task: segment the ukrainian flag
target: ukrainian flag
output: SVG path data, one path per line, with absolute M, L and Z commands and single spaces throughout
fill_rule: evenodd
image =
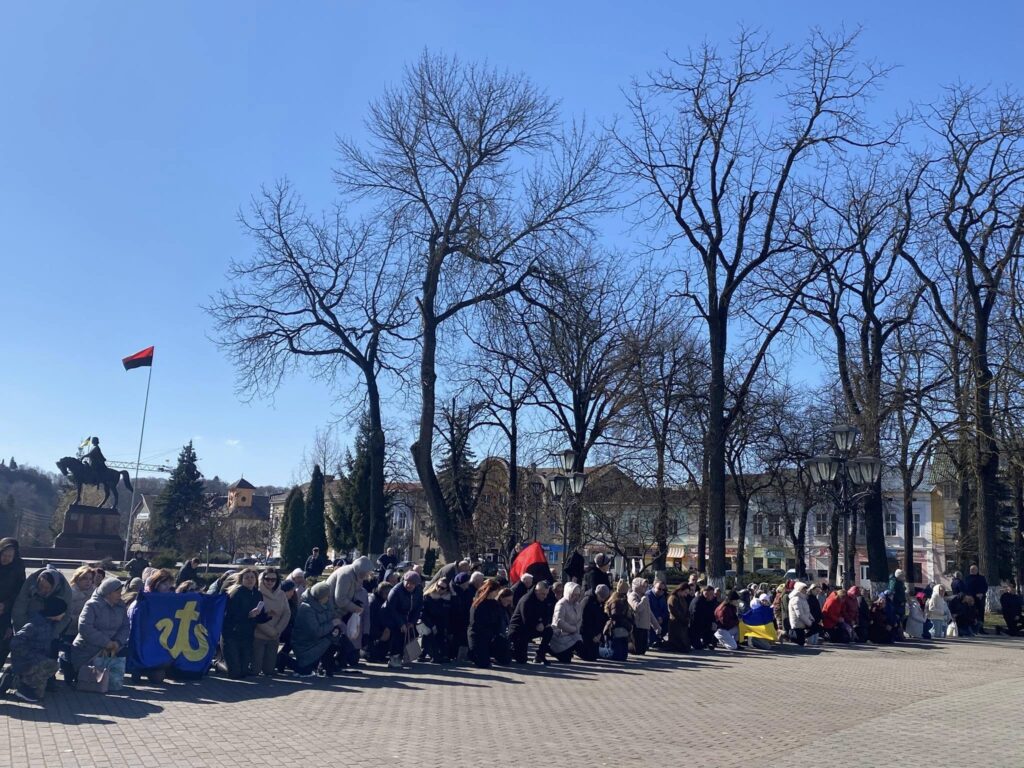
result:
M 758 603 L 752 608 L 740 616 L 739 629 L 739 642 L 743 642 L 748 637 L 760 638 L 773 643 L 777 641 L 777 637 L 772 607 Z

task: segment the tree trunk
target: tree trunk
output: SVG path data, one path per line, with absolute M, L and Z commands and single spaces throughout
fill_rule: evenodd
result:
M 370 516 L 367 554 L 378 554 L 382 552 L 387 533 L 384 480 L 385 450 L 385 437 L 382 425 L 379 391 L 373 370 L 363 371 L 367 386 L 368 402 L 368 414 L 370 430 L 368 451 L 369 455 L 370 481 L 369 486 L 369 510 Z
M 913 513 L 913 490 L 910 476 L 905 471 L 903 481 L 903 502 L 905 551 L 904 556 L 904 572 L 909 591 L 914 582 L 914 578 Z
M 511 407 L 510 412 L 509 435 L 509 481 L 507 519 L 508 534 L 505 544 L 505 553 L 511 563 L 511 557 L 519 538 L 518 520 L 519 506 L 518 442 L 517 410 Z
M 737 531 L 736 566 L 737 577 L 742 576 L 745 572 L 745 534 L 749 513 L 749 500 L 745 495 L 739 498 L 738 510 Z
M 988 364 L 987 349 L 987 318 L 978 317 L 974 346 L 976 366 L 975 406 L 976 424 L 975 441 L 977 462 L 978 564 L 980 573 L 985 576 L 990 585 L 987 607 L 990 611 L 999 609 L 997 586 L 999 582 L 998 553 L 999 456 L 994 434 L 994 422 L 991 410 L 991 390 L 993 376 Z
M 724 587 L 724 578 L 727 567 L 725 548 L 726 435 L 725 408 L 726 385 L 725 381 L 726 321 L 715 312 L 709 312 L 710 372 L 707 448 L 708 454 L 708 536 L 709 552 L 707 573 L 709 586 Z
M 655 527 L 655 544 L 658 549 L 658 555 L 653 562 L 653 568 L 656 573 L 665 571 L 667 562 L 668 540 L 668 501 L 665 480 L 665 448 L 664 441 L 660 441 L 656 451 L 657 455 L 656 480 L 658 499 L 658 509 Z
M 437 329 L 432 317 L 428 315 L 426 308 L 428 301 L 422 303 L 424 313 L 420 372 L 421 386 L 421 406 L 418 436 L 410 450 L 434 524 L 435 533 L 446 562 L 457 562 L 461 555 L 459 533 L 450 514 L 432 462 L 432 451 L 434 424 L 436 415 L 436 355 Z
M 879 584 L 887 584 L 889 576 L 888 558 L 885 541 L 883 512 L 884 506 L 881 491 L 880 480 L 871 490 L 864 503 L 865 542 L 868 558 L 868 572 L 873 590 L 877 593 Z
M 830 521 L 830 559 L 828 575 L 829 584 L 833 585 L 837 584 L 838 565 L 840 553 L 839 536 L 839 532 L 840 516 L 837 510 L 833 510 Z
M 1014 569 L 1018 590 L 1024 589 L 1024 473 L 1018 466 L 1014 473 L 1014 506 L 1016 514 L 1016 527 L 1014 539 L 1015 567 Z

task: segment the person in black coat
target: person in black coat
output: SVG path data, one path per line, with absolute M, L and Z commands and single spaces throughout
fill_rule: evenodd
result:
M 978 566 L 973 564 L 970 567 L 968 576 L 964 579 L 964 592 L 974 598 L 974 608 L 976 616 L 975 624 L 977 633 L 987 634 L 984 628 L 984 617 L 989 586 L 986 577 L 980 574 Z
M 690 605 L 690 641 L 694 649 L 712 648 L 716 644 L 714 624 L 715 619 L 714 614 L 717 604 L 714 595 L 715 591 L 713 586 L 707 586 L 694 597 Z
M 551 592 L 546 582 L 541 581 L 536 584 L 533 590 L 522 598 L 515 608 L 509 625 L 509 635 L 513 648 L 513 659 L 515 663 L 521 664 L 527 661 L 529 642 L 535 638 L 541 639 L 535 658 L 535 663 L 548 664 L 546 656 L 552 635 L 551 621 L 553 616 L 554 602 L 549 599 Z
M 187 581 L 193 581 L 199 583 L 203 583 L 198 574 L 198 570 L 200 563 L 199 557 L 195 557 L 184 563 L 177 576 L 175 582 L 176 587 Z
M 584 572 L 582 585 L 585 592 L 593 592 L 597 586 L 602 584 L 611 588 L 609 572 L 611 564 L 610 559 L 605 553 L 598 553 L 590 565 Z
M 130 579 L 141 578 L 146 568 L 150 567 L 150 562 L 139 553 L 133 553 L 133 558 L 124 564 L 124 568 L 128 574 Z
M 26 566 L 20 555 L 20 547 L 18 541 L 12 538 L 2 538 L 0 542 L 0 668 L 2 668 L 10 651 L 11 639 L 13 635 L 12 620 L 12 609 L 26 579 Z
M 384 554 L 380 555 L 377 561 L 377 571 L 380 580 L 384 580 L 385 574 L 389 571 L 393 570 L 397 565 L 399 561 L 396 555 L 394 548 L 388 548 Z
M 376 662 L 386 662 L 388 657 L 391 639 L 391 629 L 386 609 L 386 601 L 393 586 L 383 581 L 374 590 L 368 599 L 369 615 L 369 634 L 366 638 L 364 655 L 367 661 Z
M 581 659 L 589 661 L 598 660 L 602 636 L 607 619 L 604 606 L 610 595 L 610 588 L 606 585 L 599 585 L 594 591 L 585 593 L 581 603 L 581 612 L 582 620 L 580 633 L 582 638 L 582 643 L 577 653 Z
M 407 642 L 414 637 L 415 627 L 419 619 L 419 607 L 412 595 L 423 581 L 418 573 L 409 570 L 403 577 L 402 582 L 391 589 L 386 602 L 385 620 L 391 630 L 390 663 L 393 667 L 401 666 L 402 655 Z
M 528 573 L 524 573 L 519 581 L 513 586 L 513 605 L 518 605 L 519 601 L 528 593 L 532 590 L 534 582 L 534 578 L 532 574 Z
M 812 625 L 806 629 L 806 637 L 816 636 L 820 638 L 822 635 L 822 605 L 818 599 L 821 592 L 821 587 L 816 584 L 811 587 L 807 600 L 809 608 L 813 621 Z M 817 639 L 813 642 L 820 642 Z
M 1010 584 L 1000 596 L 1000 602 L 1006 633 L 1011 636 L 1019 636 L 1022 632 L 1022 625 L 1021 618 L 1024 607 L 1024 601 L 1014 586 Z M 1001 634 L 1004 629 L 997 627 L 997 634 Z
M 326 568 L 328 560 L 326 556 L 320 552 L 319 547 L 313 547 L 310 555 L 305 562 L 303 570 L 307 578 L 315 578 L 321 576 Z
M 252 667 L 255 625 L 269 621 L 270 617 L 263 608 L 261 596 L 257 588 L 257 572 L 249 567 L 238 573 L 238 581 L 227 590 L 228 601 L 222 633 L 223 643 L 223 659 L 218 668 L 234 679 L 240 679 L 252 674 Z
M 468 649 L 468 629 L 472 604 L 476 591 L 472 588 L 470 574 L 462 572 L 456 575 L 452 581 L 454 586 L 448 633 L 448 658 L 463 660 Z
M 468 636 L 470 656 L 476 666 L 483 668 L 490 667 L 492 658 L 499 664 L 507 664 L 510 660 L 509 644 L 507 634 L 509 623 L 507 606 L 511 601 L 511 591 L 503 587 L 495 579 L 489 579 L 483 585 L 474 599 L 471 609 Z
M 562 569 L 563 581 L 573 581 L 581 585 L 585 570 L 585 561 L 583 556 L 577 547 L 566 561 Z
M 442 579 L 431 587 L 428 587 L 423 596 L 421 618 L 422 623 L 430 632 L 423 637 L 423 658 L 438 663 L 444 663 L 450 660 L 448 653 L 449 649 L 448 634 L 453 601 L 448 580 Z

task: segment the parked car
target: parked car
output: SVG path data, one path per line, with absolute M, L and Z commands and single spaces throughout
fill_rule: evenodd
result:
M 396 570 L 404 571 L 412 568 L 415 564 L 414 561 L 406 560 L 398 563 L 395 567 Z
M 782 569 L 778 568 L 762 568 L 755 571 L 757 575 L 782 577 L 785 573 Z
M 239 557 L 234 560 L 233 564 L 237 565 L 250 566 L 256 564 L 256 559 L 251 557 Z
M 268 567 L 279 567 L 282 561 L 280 557 L 271 557 L 266 559 L 265 565 Z

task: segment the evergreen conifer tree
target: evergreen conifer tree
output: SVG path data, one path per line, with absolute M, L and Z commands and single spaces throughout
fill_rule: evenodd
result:
M 290 492 L 285 504 L 285 510 L 281 525 L 281 558 L 286 569 L 302 568 L 308 555 L 307 538 L 306 533 L 307 529 L 305 503 L 300 487 L 294 487 Z
M 305 500 L 306 538 L 309 552 L 316 546 L 326 557 L 328 544 L 326 534 L 325 507 L 325 478 L 319 465 L 314 465 L 309 488 Z
M 348 479 L 344 474 L 339 474 L 337 486 L 340 490 L 336 493 L 330 492 L 325 513 L 326 519 L 326 531 L 328 543 L 332 549 L 339 553 L 346 553 L 359 546 L 356 537 L 353 525 L 353 516 L 346 502 Z
M 178 463 L 156 501 L 150 525 L 150 539 L 156 548 L 181 551 L 181 530 L 187 525 L 186 520 L 197 521 L 203 516 L 205 508 L 204 487 L 202 476 L 197 466 L 197 456 L 191 441 L 183 447 L 178 459 Z

